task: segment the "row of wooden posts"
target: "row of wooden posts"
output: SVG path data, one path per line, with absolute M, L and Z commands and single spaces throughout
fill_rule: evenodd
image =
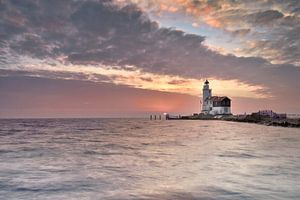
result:
M 162 119 L 161 115 L 150 115 L 150 120 L 162 120 Z

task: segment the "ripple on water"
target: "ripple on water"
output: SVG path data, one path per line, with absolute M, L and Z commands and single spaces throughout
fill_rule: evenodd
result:
M 0 120 L 0 199 L 99 199 L 103 200 L 150 199 L 190 200 L 197 199 L 215 200 L 220 199 L 234 200 L 245 199 L 300 199 L 300 138 L 299 129 L 284 129 L 280 127 L 269 127 L 250 124 L 210 121 L 154 121 L 135 119 L 44 119 L 26 120 Z

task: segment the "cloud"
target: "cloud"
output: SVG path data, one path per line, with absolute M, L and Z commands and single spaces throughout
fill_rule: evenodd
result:
M 171 80 L 173 81 L 169 81 L 168 84 L 171 84 L 174 85 L 172 84 L 176 85 L 185 84 L 189 82 L 185 80 Z
M 251 31 L 251 29 L 239 29 L 232 31 L 232 34 L 235 36 L 244 36 L 250 33 Z
M 247 16 L 247 17 L 252 24 L 253 22 L 256 26 L 258 24 L 262 24 L 264 25 L 279 19 L 285 16 L 280 12 L 276 10 L 266 10 L 266 11 L 254 13 Z
M 122 70 L 128 71 L 128 66 L 134 66 L 131 71 L 139 71 L 138 76 L 148 72 L 155 77 L 155 75 L 171 77 L 176 76 L 188 79 L 200 79 L 204 77 L 210 77 L 221 80 L 236 80 L 247 85 L 264 87 L 264 92 L 272 92 L 272 96 L 280 98 L 293 95 L 299 95 L 299 89 L 294 87 L 300 75 L 300 69 L 291 64 L 273 65 L 263 58 L 257 57 L 239 57 L 232 55 L 223 55 L 209 49 L 203 44 L 205 37 L 186 33 L 182 31 L 168 28 L 159 27 L 158 23 L 151 21 L 143 9 L 132 3 L 119 3 L 115 1 L 80 0 L 76 1 L 48 1 L 44 0 L 12 1 L 5 0 L 0 3 L 1 16 L 0 21 L 1 51 L 5 53 L 0 59 L 2 69 L 29 70 L 35 70 L 38 75 L 46 66 L 48 72 L 58 73 L 57 69 L 61 68 L 60 74 L 64 71 L 81 73 L 81 69 L 92 74 L 86 78 L 93 79 L 94 71 L 89 71 L 92 66 L 101 70 L 106 70 L 104 66 L 116 66 Z M 212 17 L 222 14 L 217 12 L 225 12 L 232 3 L 223 4 L 213 1 L 204 5 L 200 2 L 181 1 L 183 5 L 187 5 L 185 11 L 195 14 L 197 8 L 201 6 L 201 12 Z M 267 21 L 271 19 L 267 15 L 275 15 L 280 22 L 288 27 L 288 23 L 294 24 L 294 19 L 280 16 L 272 11 L 257 13 L 256 18 Z M 119 85 L 127 80 L 136 81 L 137 85 L 141 82 L 146 85 L 152 83 L 147 77 L 142 79 L 133 77 L 105 75 Z M 286 41 L 291 43 L 296 39 L 296 32 L 293 28 L 288 34 Z M 246 35 L 249 29 L 235 29 L 236 35 Z M 221 19 L 214 19 L 220 22 L 226 19 L 225 15 Z M 266 48 L 261 45 L 255 45 L 257 49 Z M 270 49 L 275 43 L 270 43 Z M 294 58 L 288 58 L 294 63 Z M 282 44 L 284 49 L 287 44 Z M 59 61 L 60 65 L 54 64 Z
M 294 53 L 299 51 L 300 38 L 292 35 L 299 32 L 300 16 L 300 2 L 296 0 L 288 1 L 276 1 L 270 0 L 262 1 L 258 0 L 254 1 L 234 1 L 228 0 L 210 1 L 176 0 L 175 2 L 170 0 L 150 0 L 151 3 L 146 4 L 138 0 L 134 0 L 148 12 L 152 13 L 152 15 L 159 15 L 162 19 L 165 13 L 168 13 L 168 10 L 162 10 L 155 5 L 162 2 L 166 5 L 176 5 L 177 11 L 177 15 L 173 14 L 169 21 L 173 18 L 178 21 L 184 16 L 188 16 L 192 18 L 190 23 L 193 24 L 195 20 L 199 26 L 207 25 L 215 29 L 223 31 L 223 34 L 232 35 L 232 42 L 238 43 L 243 51 L 240 52 L 239 55 L 248 56 L 259 56 L 273 63 L 293 64 L 299 66 L 299 55 Z M 252 40 L 256 43 L 267 40 L 267 45 L 259 45 L 254 49 L 248 46 L 244 41 Z M 214 43 L 214 49 L 221 48 Z M 232 49 L 231 53 L 235 53 Z M 166 14 L 165 17 L 170 16 Z M 213 38 L 216 40 L 220 38 Z M 276 53 L 273 52 L 275 48 Z

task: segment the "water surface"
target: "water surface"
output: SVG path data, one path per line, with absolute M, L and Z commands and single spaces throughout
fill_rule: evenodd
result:
M 29 119 L 19 120 L 0 120 L 0 199 L 24 199 L 28 200 L 41 199 L 97 199 L 101 200 L 154 199 L 195 199 L 200 200 L 233 199 L 300 199 L 300 129 L 272 127 L 253 124 L 215 121 L 155 121 L 132 119 Z

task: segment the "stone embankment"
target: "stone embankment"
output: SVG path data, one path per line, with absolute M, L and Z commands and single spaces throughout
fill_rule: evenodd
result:
M 165 118 L 168 120 L 218 120 L 227 121 L 252 123 L 265 125 L 270 126 L 291 127 L 300 128 L 300 119 L 287 119 L 289 118 L 281 119 L 275 119 L 268 117 L 259 115 L 256 113 L 252 113 L 254 114 L 240 116 L 234 115 L 221 115 L 217 116 L 200 114 L 201 115 L 196 115 L 196 114 L 189 116 L 169 116 L 169 115 Z
M 269 126 L 274 126 L 289 127 L 293 127 L 300 128 L 300 119 L 274 119 L 266 117 L 259 116 L 253 115 L 248 115 L 241 117 L 237 116 L 233 116 L 222 118 L 220 119 L 227 121 L 243 122 L 252 123 L 261 124 Z

